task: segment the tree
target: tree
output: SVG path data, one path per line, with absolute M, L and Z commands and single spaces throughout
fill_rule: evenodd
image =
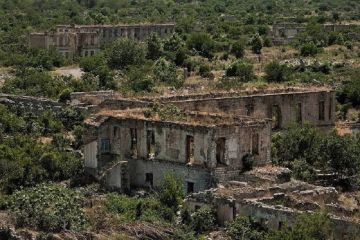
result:
M 226 232 L 230 237 L 233 240 L 261 240 L 265 239 L 266 234 L 265 229 L 262 228 L 261 225 L 256 222 L 251 218 L 245 217 L 237 217 L 235 220 L 226 224 Z
M 185 46 L 185 42 L 183 40 L 179 35 L 178 33 L 174 33 L 174 34 L 169 37 L 169 38 L 165 40 L 164 46 L 164 50 L 167 51 L 173 52 L 177 52 Z
M 281 82 L 288 81 L 291 74 L 290 68 L 285 65 L 286 64 L 281 64 L 277 61 L 273 61 L 271 62 L 265 66 L 265 79 L 269 82 Z
M 195 50 L 202 56 L 206 57 L 210 59 L 213 57 L 213 53 L 215 45 L 214 41 L 213 40 L 209 34 L 202 32 L 195 32 L 190 34 L 187 41 L 187 45 L 190 50 Z
M 263 47 L 263 41 L 260 35 L 259 34 L 255 34 L 250 41 L 251 48 L 253 53 L 257 54 L 261 54 L 261 51 Z
M 158 35 L 154 33 L 152 34 L 151 34 L 147 40 L 147 58 L 150 59 L 155 60 L 159 58 L 163 53 L 163 45 L 162 41 Z
M 202 233 L 206 231 L 210 230 L 214 227 L 216 219 L 215 218 L 215 214 L 213 210 L 207 207 L 203 207 L 194 213 L 192 217 L 191 226 L 194 230 L 194 231 L 198 233 Z
M 182 85 L 182 81 L 180 79 L 177 75 L 176 68 L 175 64 L 165 60 L 164 58 L 161 58 L 155 62 L 154 68 L 154 72 L 155 78 L 161 82 L 163 82 L 171 85 L 176 87 L 180 87 Z
M 245 61 L 238 61 L 234 63 L 226 70 L 226 76 L 231 77 L 237 77 L 238 81 L 241 82 L 247 82 L 252 81 L 255 77 L 254 71 L 253 70 L 253 66 L 252 64 Z
M 108 64 L 110 68 L 115 69 L 123 69 L 128 67 L 132 65 L 138 65 L 144 62 L 145 58 L 145 52 L 143 47 L 134 41 L 126 38 L 121 38 L 114 42 L 107 50 L 106 55 L 108 59 Z
M 354 176 L 359 173 L 360 167 L 360 163 L 358 159 L 360 155 L 359 144 L 354 140 L 352 136 L 340 136 L 335 132 L 331 132 L 327 137 L 322 140 L 320 147 L 321 156 L 322 160 L 325 164 L 328 163 L 332 171 L 337 174 L 338 178 L 341 180 L 346 178 L 350 178 Z
M 231 53 L 237 58 L 242 58 L 244 56 L 245 52 L 245 48 L 244 44 L 240 41 L 235 42 L 232 46 L 231 51 Z
M 159 197 L 160 202 L 166 206 L 173 209 L 175 213 L 176 212 L 184 196 L 184 191 L 181 179 L 172 172 L 168 172 L 164 174 L 163 181 L 160 188 Z
M 321 50 L 320 48 L 316 46 L 313 42 L 311 42 L 303 44 L 300 48 L 300 55 L 305 57 L 310 56 L 314 56 L 320 52 Z

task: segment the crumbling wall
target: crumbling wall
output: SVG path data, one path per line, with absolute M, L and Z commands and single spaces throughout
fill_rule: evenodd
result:
M 273 118 L 275 113 L 275 107 L 279 108 L 279 128 L 285 128 L 292 123 L 297 122 L 299 113 L 301 116 L 300 122 L 304 123 L 308 122 L 320 127 L 325 126 L 333 126 L 335 123 L 335 107 L 336 103 L 335 94 L 333 91 L 315 91 L 313 92 L 283 93 L 275 94 L 269 94 L 246 96 L 240 96 L 200 99 L 192 99 L 177 101 L 169 101 L 171 103 L 188 110 L 199 111 L 205 111 L 223 113 L 231 113 L 244 116 L 248 115 L 257 118 Z M 323 121 L 320 117 L 319 109 L 322 101 L 324 105 L 323 112 Z
M 39 98 L 27 96 L 23 96 L 7 94 L 0 94 L 0 104 L 3 104 L 10 107 L 14 107 L 22 109 L 27 112 L 31 112 L 36 113 L 43 112 L 49 110 L 57 111 L 64 107 L 65 105 L 56 101 L 44 98 Z
M 188 188 L 187 183 L 189 182 L 193 183 L 194 192 L 202 191 L 211 187 L 212 182 L 212 178 L 209 170 L 204 167 L 196 166 L 189 166 L 181 164 L 165 161 L 154 160 L 138 159 L 130 159 L 129 162 L 129 169 L 130 173 L 131 185 L 137 187 L 149 187 L 149 183 L 146 180 L 146 174 L 151 173 L 153 177 L 153 187 L 160 187 L 163 179 L 164 174 L 168 172 L 172 172 L 176 174 L 183 182 L 185 191 Z

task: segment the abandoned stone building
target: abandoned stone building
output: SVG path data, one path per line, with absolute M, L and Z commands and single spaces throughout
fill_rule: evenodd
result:
M 304 32 L 306 29 L 306 25 L 302 24 L 294 23 L 283 23 L 281 24 L 274 24 L 270 33 L 271 38 L 274 45 L 285 45 L 291 43 L 299 33 Z M 324 32 L 343 32 L 345 31 L 353 37 L 356 37 L 354 33 L 349 32 L 352 28 L 356 27 L 356 25 L 350 24 L 323 24 L 322 27 Z
M 130 186 L 139 187 L 158 187 L 161 183 L 164 174 L 168 171 L 175 171 L 184 181 L 184 187 L 188 193 L 207 189 L 219 181 L 231 180 L 240 174 L 244 167 L 243 163 L 252 154 L 254 166 L 263 166 L 270 162 L 270 133 L 271 129 L 270 120 L 265 119 L 260 120 L 249 117 L 244 117 L 194 112 L 184 112 L 182 116 L 176 119 L 160 119 L 155 116 L 147 116 L 147 112 L 152 109 L 141 108 L 116 111 L 103 111 L 90 118 L 87 122 L 88 130 L 86 135 L 84 152 L 87 171 L 99 179 L 103 180 L 108 187 L 126 191 Z
M 101 46 L 115 40 L 116 39 L 125 37 L 139 41 L 145 41 L 151 33 L 156 33 L 161 37 L 165 37 L 171 34 L 175 31 L 175 24 L 170 23 L 166 24 L 149 24 L 127 25 L 58 25 L 54 31 L 35 33 L 31 33 L 29 37 L 29 45 L 33 48 L 44 48 L 46 49 L 55 48 L 67 58 L 71 58 L 75 56 L 88 56 L 93 55 L 100 50 Z
M 335 125 L 335 97 L 332 89 L 320 88 L 311 90 L 297 89 L 267 90 L 262 92 L 223 92 L 207 94 L 156 97 L 135 99 L 123 98 L 112 92 L 86 93 L 74 93 L 71 98 L 73 103 L 77 105 L 88 103 L 94 113 L 92 118 L 87 121 L 88 130 L 85 138 L 85 164 L 87 171 L 111 188 L 125 190 L 132 186 L 139 187 L 148 186 L 159 186 L 163 173 L 172 169 L 184 179 L 185 188 L 189 192 L 195 192 L 210 188 L 217 182 L 224 182 L 237 179 L 244 168 L 243 163 L 249 155 L 254 156 L 254 166 L 261 166 L 270 162 L 271 131 L 286 128 L 293 122 L 302 123 L 308 122 L 320 128 L 329 128 Z M 185 116 L 179 119 L 165 119 L 146 116 L 145 114 L 157 105 L 166 106 L 173 106 L 181 110 Z
M 237 181 L 229 181 L 216 188 L 197 193 L 190 194 L 185 201 L 185 207 L 193 211 L 203 207 L 209 207 L 215 210 L 218 222 L 223 225 L 226 221 L 230 221 L 234 219 L 238 216 L 248 216 L 257 221 L 265 227 L 271 230 L 277 230 L 286 227 L 293 227 L 297 217 L 302 213 L 311 213 L 323 211 L 329 214 L 332 223 L 331 228 L 333 232 L 333 239 L 355 240 L 360 236 L 360 219 L 358 213 L 360 207 L 359 203 L 360 197 L 359 193 L 339 193 L 332 187 L 326 187 L 318 186 L 290 179 L 290 172 L 287 168 L 272 167 L 268 166 L 258 168 L 242 174 Z
M 266 118 L 272 119 L 272 127 L 274 130 L 286 128 L 293 123 L 300 123 L 298 124 L 309 123 L 318 127 L 326 128 L 335 126 L 336 115 L 335 110 L 336 102 L 335 93 L 332 89 L 326 88 L 315 88 L 311 89 L 295 88 L 258 91 L 226 92 L 202 94 L 167 96 L 156 98 L 149 98 L 133 99 L 130 101 L 121 97 L 111 93 L 106 97 L 102 95 L 103 102 L 99 103 L 98 99 L 90 95 L 88 99 L 91 103 L 91 98 L 95 99 L 99 109 L 105 108 L 112 109 L 126 108 L 133 103 L 138 107 L 146 107 L 158 102 L 165 104 L 173 104 L 185 110 L 218 113 L 229 113 L 241 116 L 248 116 L 261 119 Z M 73 94 L 73 102 L 80 101 L 86 101 L 86 96 Z

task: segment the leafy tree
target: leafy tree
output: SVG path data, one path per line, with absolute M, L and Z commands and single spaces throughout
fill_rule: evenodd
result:
M 168 172 L 164 174 L 164 176 L 163 180 L 159 193 L 159 199 L 161 203 L 168 207 L 174 209 L 172 210 L 177 211 L 180 204 L 184 196 L 184 191 L 181 179 L 175 175 L 176 174 L 172 172 Z
M 201 208 L 192 215 L 191 227 L 193 228 L 195 232 L 200 233 L 202 233 L 212 229 L 213 227 L 214 229 L 216 219 L 215 218 L 215 214 L 213 210 L 209 208 L 205 207 L 204 207 L 202 208 Z
M 265 79 L 269 82 L 281 82 L 288 81 L 291 73 L 291 70 L 285 64 L 281 64 L 277 61 L 273 61 L 271 62 L 265 66 Z
M 123 69 L 132 65 L 138 65 L 144 62 L 145 54 L 145 52 L 142 46 L 132 40 L 126 38 L 122 38 L 117 40 L 107 49 L 107 53 L 108 63 L 109 67 L 113 69 Z
M 253 53 L 257 54 L 261 54 L 261 51 L 263 47 L 263 41 L 260 35 L 259 34 L 255 34 L 250 41 L 251 48 Z
M 245 217 L 237 217 L 234 221 L 230 222 L 227 223 L 226 228 L 226 232 L 231 239 L 234 240 L 260 240 L 265 239 L 266 233 L 265 229 L 262 228 L 261 225 L 256 222 L 251 218 Z
M 154 72 L 155 78 L 161 82 L 163 82 L 176 87 L 180 87 L 182 85 L 182 81 L 180 79 L 177 75 L 176 66 L 172 63 L 164 59 L 165 58 L 160 58 L 159 60 L 155 62 L 154 68 Z
M 359 74 L 357 69 L 351 76 L 351 80 L 347 83 L 338 91 L 337 95 L 337 99 L 339 102 L 343 104 L 350 103 L 355 107 L 360 105 L 360 78 L 358 74 Z
M 244 42 L 238 41 L 236 42 L 232 45 L 231 52 L 236 58 L 242 58 L 244 56 L 245 52 L 245 47 L 243 43 Z
M 209 34 L 202 32 L 195 32 L 190 34 L 187 41 L 187 45 L 190 50 L 194 50 L 198 52 L 200 55 L 211 59 L 213 57 L 213 53 L 215 45 L 214 41 L 213 40 Z
M 300 51 L 300 55 L 305 57 L 310 56 L 314 56 L 320 52 L 321 52 L 321 49 L 314 44 L 313 42 L 308 42 L 310 43 L 306 43 L 301 46 Z
M 245 61 L 238 61 L 234 63 L 226 70 L 226 76 L 231 77 L 236 77 L 239 82 L 247 82 L 252 81 L 255 77 L 252 64 L 249 63 Z
M 155 60 L 159 58 L 160 58 L 163 53 L 163 45 L 162 41 L 158 35 L 156 34 L 151 34 L 149 38 L 147 40 L 147 58 L 150 59 Z
M 172 36 L 165 40 L 164 45 L 164 50 L 167 51 L 173 52 L 177 52 L 181 49 L 184 48 L 185 44 L 185 43 L 178 33 L 174 33 Z

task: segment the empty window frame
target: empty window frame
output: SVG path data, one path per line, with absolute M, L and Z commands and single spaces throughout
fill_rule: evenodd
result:
M 187 182 L 187 194 L 193 193 L 194 191 L 194 182 Z
M 281 123 L 282 119 L 281 112 L 281 107 L 280 109 L 279 105 L 273 105 L 272 108 L 272 129 L 276 130 L 277 129 L 281 128 Z
M 254 104 L 248 104 L 246 105 L 245 106 L 246 110 L 246 114 L 247 116 L 251 116 L 253 114 L 254 110 Z
M 319 120 L 321 121 L 325 120 L 325 101 L 321 100 L 320 102 L 319 100 Z
M 146 185 L 151 186 L 149 187 L 153 187 L 153 173 L 146 173 L 145 176 L 145 181 Z
M 225 147 L 226 139 L 224 138 L 220 138 L 216 140 L 216 156 L 217 164 L 221 164 L 225 165 L 226 164 L 225 159 Z
M 137 157 L 137 129 L 133 128 L 130 129 L 131 143 L 130 149 L 131 151 L 131 155 L 134 159 L 135 158 Z
M 259 134 L 257 133 L 253 133 L 252 136 L 252 154 L 254 155 L 258 155 L 259 153 Z
M 102 153 L 106 153 L 110 152 L 110 140 L 108 139 L 101 139 L 101 147 L 100 149 Z
M 296 113 L 296 123 L 301 124 L 302 124 L 302 103 L 297 103 L 295 111 Z
M 155 135 L 153 130 L 147 130 L 147 146 L 148 158 L 154 158 L 156 154 L 155 136 Z
M 119 127 L 115 126 L 113 128 L 113 137 L 117 137 L 118 135 L 118 128 Z
M 186 138 L 186 162 L 189 163 L 193 163 L 194 161 L 194 137 L 190 135 L 187 135 Z

